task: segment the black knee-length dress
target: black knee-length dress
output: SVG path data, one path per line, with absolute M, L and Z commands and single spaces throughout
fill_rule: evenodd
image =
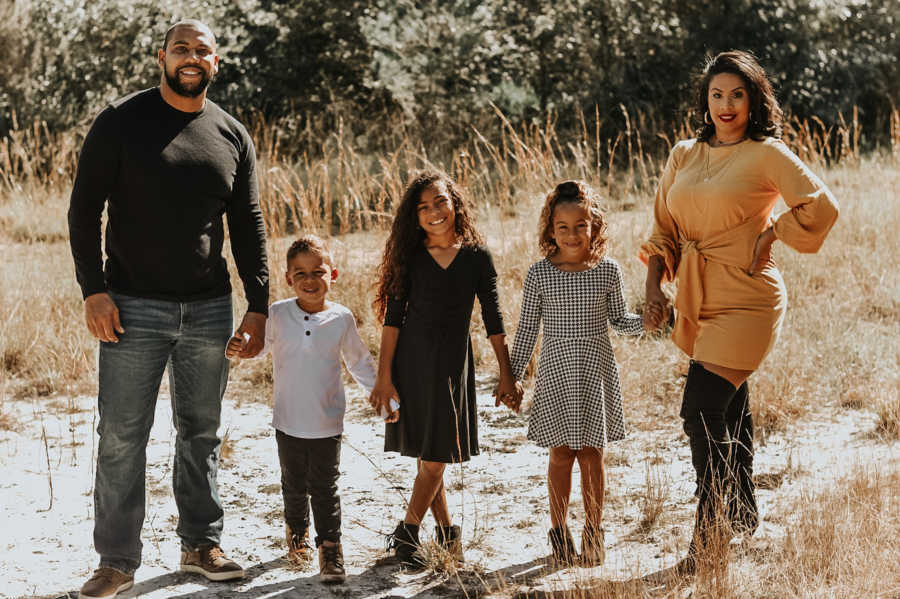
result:
M 467 461 L 479 453 L 474 364 L 469 331 L 475 296 L 479 299 L 487 336 L 504 333 L 496 285 L 497 276 L 490 253 L 482 246 L 462 247 L 446 269 L 442 268 L 424 247 L 411 258 L 408 267 L 408 283 L 405 297 L 392 298 L 388 303 L 384 325 L 400 328 L 400 332 L 392 366 L 392 378 L 401 403 L 398 422 L 386 424 L 385 449 L 429 461 L 448 463 Z

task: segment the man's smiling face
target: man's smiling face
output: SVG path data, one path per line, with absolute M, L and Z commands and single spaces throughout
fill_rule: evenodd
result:
M 178 95 L 190 98 L 195 98 L 203 93 L 217 72 L 219 58 L 215 51 L 216 43 L 211 31 L 189 25 L 181 25 L 171 31 L 165 48 L 159 51 L 158 62 L 163 71 L 166 84 Z

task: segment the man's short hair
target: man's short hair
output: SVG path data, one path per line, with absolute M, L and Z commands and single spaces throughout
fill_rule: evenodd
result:
M 317 235 L 311 234 L 304 234 L 295 241 L 291 245 L 287 252 L 286 261 L 289 265 L 290 261 L 299 254 L 307 252 L 318 256 L 333 268 L 335 267 L 333 257 L 327 242 Z
M 174 30 L 180 27 L 191 27 L 203 31 L 208 31 L 215 42 L 215 35 L 210 27 L 201 21 L 194 19 L 182 19 L 170 26 L 165 33 L 162 49 L 166 50 L 172 34 Z

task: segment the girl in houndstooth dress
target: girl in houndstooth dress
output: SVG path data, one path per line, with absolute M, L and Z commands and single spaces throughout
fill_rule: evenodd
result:
M 534 349 L 542 321 L 543 335 L 527 437 L 550 450 L 548 485 L 552 528 L 549 535 L 555 559 L 571 563 L 577 555 L 566 522 L 573 464 L 578 459 L 587 521 L 582 536 L 582 560 L 594 566 L 604 560 L 602 510 L 605 479 L 603 449 L 608 442 L 623 439 L 625 432 L 618 369 L 608 335 L 609 325 L 622 334 L 639 335 L 644 329 L 643 317 L 626 312 L 621 272 L 615 260 L 605 257 L 606 229 L 597 194 L 583 181 L 566 181 L 548 195 L 540 219 L 540 246 L 546 258 L 530 266 L 524 285 L 522 308 L 511 359 L 514 377 L 521 380 Z M 653 322 L 647 314 L 647 326 Z

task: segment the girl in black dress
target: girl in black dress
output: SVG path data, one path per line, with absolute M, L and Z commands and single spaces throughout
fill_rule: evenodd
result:
M 461 561 L 460 527 L 451 525 L 442 475 L 447 464 L 466 461 L 478 454 L 477 413 L 473 357 L 469 329 L 475 295 L 479 299 L 484 325 L 496 355 L 500 372 L 497 400 L 516 410 L 521 399 L 521 388 L 512 375 L 496 288 L 496 272 L 490 255 L 473 224 L 460 190 L 447 175 L 434 171 L 415 173 L 405 188 L 384 252 L 373 306 L 380 321 L 384 322 L 377 379 L 369 400 L 374 409 L 386 416 L 385 449 L 418 459 L 418 471 L 405 517 L 391 536 L 391 546 L 403 566 L 421 569 L 425 564 L 418 550 L 418 529 L 429 507 L 437 524 L 436 537 L 440 545 Z

